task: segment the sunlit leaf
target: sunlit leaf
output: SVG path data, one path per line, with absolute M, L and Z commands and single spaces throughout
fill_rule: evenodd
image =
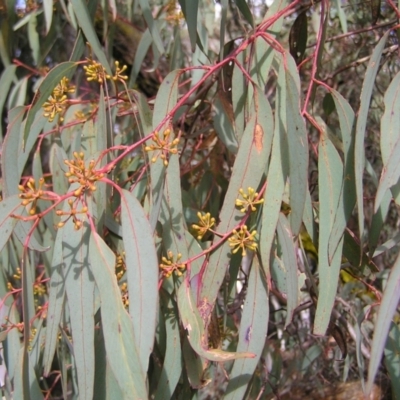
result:
M 358 221 L 359 232 L 361 243 L 363 243 L 364 227 L 363 183 L 363 176 L 365 151 L 364 140 L 366 132 L 368 112 L 376 75 L 380 65 L 380 60 L 389 34 L 389 30 L 380 40 L 374 49 L 368 64 L 367 70 L 365 75 L 360 99 L 361 101 L 357 120 L 355 136 L 355 156 L 354 160 L 355 164 L 355 179 L 357 199 L 357 211 L 359 216 Z

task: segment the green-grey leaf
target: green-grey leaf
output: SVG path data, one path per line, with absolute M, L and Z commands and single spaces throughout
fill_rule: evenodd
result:
M 17 221 L 18 220 L 10 216 L 15 213 L 18 215 L 16 211 L 19 207 L 21 203 L 21 199 L 16 195 L 3 199 L 0 203 L 0 251 L 3 249 L 13 231 L 13 229 Z
M 183 11 L 187 25 L 191 46 L 192 53 L 196 50 L 197 35 L 197 18 L 198 14 L 199 0 L 180 0 L 179 2 Z
M 15 64 L 11 64 L 5 68 L 1 75 L 0 82 L 0 87 L 2 88 L 0 94 L 0 110 L 3 110 L 3 108 L 9 92 L 9 90 L 12 84 L 16 79 L 15 73 L 16 71 L 17 66 Z M 0 137 L 3 137 L 2 130 L 2 124 L 0 124 Z
M 127 269 L 127 277 L 129 292 L 129 312 L 132 318 L 136 344 L 139 351 L 143 371 L 147 371 L 149 359 L 153 347 L 156 324 L 156 318 L 158 298 L 158 275 L 159 271 L 157 255 L 153 238 L 153 234 L 148 220 L 140 203 L 132 193 L 126 190 L 122 190 L 121 197 L 121 216 L 126 265 Z
M 293 241 L 293 235 L 291 231 L 290 226 L 285 216 L 281 213 L 279 213 L 279 218 L 277 226 L 277 233 L 280 246 L 282 253 L 282 261 L 284 265 L 286 273 L 286 283 L 287 305 L 287 312 L 285 324 L 286 328 L 292 320 L 294 311 L 298 304 L 298 292 L 299 288 L 296 258 L 297 260 L 296 252 Z
M 86 222 L 81 229 L 76 231 L 71 217 L 65 224 L 62 230 L 63 236 L 62 243 L 63 273 L 71 323 L 75 364 L 78 376 L 78 385 L 80 398 L 89 399 L 93 399 L 94 377 L 94 367 L 95 363 L 94 354 L 94 294 L 95 284 L 89 259 L 89 248 L 90 229 Z M 63 207 L 68 211 L 69 205 L 67 204 Z
M 396 260 L 392 268 L 386 284 L 378 313 L 374 331 L 371 352 L 371 356 L 368 371 L 368 378 L 366 386 L 366 393 L 369 394 L 372 388 L 377 371 L 381 363 L 381 359 L 394 313 L 397 309 L 400 297 L 400 254 Z
M 343 167 L 341 159 L 334 146 L 328 138 L 325 131 L 320 140 L 318 153 L 319 155 L 318 165 L 319 173 L 319 230 L 318 253 L 320 282 L 319 287 L 319 294 L 314 325 L 314 333 L 320 335 L 324 335 L 329 323 L 331 312 L 333 307 L 337 289 L 340 267 L 342 253 L 343 237 L 338 245 L 337 249 L 331 261 L 329 261 L 328 254 L 329 239 L 332 226 L 334 222 L 334 214 L 337 208 L 343 177 Z
M 392 322 L 388 337 L 386 343 L 384 352 L 385 358 L 385 364 L 389 373 L 392 389 L 392 393 L 400 394 L 400 331 L 399 326 Z
M 147 399 L 148 397 L 144 373 L 134 338 L 134 333 L 131 319 L 123 307 L 121 297 L 121 293 L 118 286 L 115 274 L 115 255 L 102 239 L 96 232 L 92 232 L 89 247 L 89 254 L 90 264 L 94 266 L 92 270 L 100 296 L 101 306 L 102 326 L 104 337 L 107 359 L 121 389 L 124 398 L 131 399 Z
M 354 112 L 347 101 L 337 92 L 332 89 L 331 93 L 338 115 L 343 145 L 344 159 L 344 174 L 342 180 L 342 186 L 331 234 L 330 233 L 328 252 L 329 261 L 331 261 L 344 232 L 345 228 L 354 208 L 356 197 L 356 193 L 354 171 L 354 137 L 353 130 L 355 118 Z
M 363 243 L 364 227 L 363 189 L 363 181 L 364 161 L 365 153 L 364 140 L 366 132 L 367 119 L 372 92 L 375 82 L 375 78 L 380 65 L 380 60 L 390 31 L 388 31 L 380 40 L 374 49 L 368 64 L 362 88 L 360 106 L 357 120 L 355 138 L 355 156 L 354 160 L 355 164 L 355 178 L 357 201 L 357 209 L 359 225 L 359 232 L 361 243 Z
M 162 54 L 164 53 L 164 48 L 163 44 L 157 24 L 152 15 L 149 2 L 148 0 L 139 0 L 139 3 L 142 9 L 143 16 L 147 24 L 152 36 L 154 42 L 159 52 Z
M 59 326 L 61 320 L 63 309 L 65 294 L 65 285 L 63 271 L 64 264 L 62 243 L 63 237 L 63 231 L 59 229 L 54 245 L 52 264 L 52 268 L 49 286 L 49 297 L 46 324 L 46 334 L 45 347 L 43 359 L 44 373 L 46 375 L 50 373 L 54 354 L 58 338 Z
M 244 398 L 248 383 L 253 375 L 261 355 L 265 343 L 268 327 L 269 314 L 268 297 L 268 289 L 262 274 L 261 268 L 255 256 L 251 269 L 248 284 L 246 298 L 243 307 L 242 317 L 240 322 L 239 339 L 237 351 L 241 352 L 245 351 L 254 353 L 256 357 L 235 360 L 233 368 L 230 374 L 230 378 L 224 399 L 236 399 L 240 400 Z
M 182 352 L 180 338 L 179 325 L 177 321 L 178 315 L 178 311 L 168 292 L 162 291 L 160 295 L 161 302 L 160 306 L 163 313 L 166 327 L 166 351 L 162 370 L 161 374 L 154 397 L 155 400 L 161 400 L 172 397 L 177 384 L 182 373 Z
M 211 361 L 223 362 L 245 357 L 255 357 L 255 354 L 248 352 L 240 352 L 236 353 L 223 351 L 219 349 L 208 349 L 206 335 L 202 320 L 192 295 L 189 283 L 185 278 L 178 291 L 178 305 L 182 323 L 185 330 L 186 330 L 188 339 L 192 347 L 196 352 L 199 355 Z
M 235 2 L 238 8 L 247 22 L 254 28 L 254 22 L 253 15 L 246 1 L 244 0 L 235 0 Z
M 286 72 L 286 99 L 287 119 L 286 123 L 287 129 L 287 136 L 289 152 L 289 176 L 290 180 L 289 191 L 291 212 L 289 218 L 293 234 L 298 235 L 301 225 L 303 217 L 306 193 L 308 186 L 308 139 L 304 119 L 299 109 L 300 99 L 300 81 L 297 69 L 294 61 L 292 57 L 288 56 L 287 59 L 288 70 Z

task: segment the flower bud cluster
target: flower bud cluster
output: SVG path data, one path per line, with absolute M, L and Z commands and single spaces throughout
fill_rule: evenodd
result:
M 127 65 L 120 66 L 119 61 L 115 61 L 115 73 L 113 76 L 108 74 L 107 73 L 104 67 L 101 63 L 90 58 L 91 59 L 87 59 L 87 65 L 83 67 L 85 71 L 87 81 L 95 81 L 99 83 L 99 84 L 103 84 L 107 79 L 115 81 L 126 81 L 128 78 L 128 76 L 123 74 L 127 69 Z
M 177 154 L 178 152 L 177 146 L 179 142 L 179 137 L 172 140 L 170 138 L 172 131 L 169 127 L 163 133 L 162 137 L 160 137 L 159 132 L 155 131 L 151 140 L 155 143 L 145 147 L 145 152 L 155 151 L 157 152 L 152 158 L 151 160 L 154 164 L 159 156 L 163 160 L 164 166 L 168 166 L 168 160 L 169 154 Z
M 207 213 L 203 215 L 202 213 L 198 212 L 197 215 L 199 219 L 199 223 L 198 224 L 194 224 L 193 223 L 192 228 L 197 231 L 197 240 L 201 240 L 206 233 L 214 226 L 215 222 L 215 218 L 211 217 L 211 213 Z
M 160 264 L 160 268 L 165 278 L 168 278 L 175 272 L 177 276 L 182 276 L 183 273 L 186 268 L 186 264 L 185 263 L 181 263 L 178 261 L 182 258 L 182 254 L 178 252 L 176 259 L 174 259 L 174 255 L 170 249 L 167 253 L 167 257 L 162 257 L 162 263 Z
M 105 175 L 103 173 L 99 173 L 95 168 L 95 161 L 93 160 L 90 161 L 88 167 L 86 167 L 83 152 L 73 152 L 74 160 L 64 160 L 64 163 L 69 167 L 69 171 L 64 174 L 68 178 L 70 184 L 77 182 L 81 186 L 75 190 L 74 195 L 76 197 L 80 197 L 86 190 L 95 191 L 96 187 L 95 182 L 102 179 Z
M 232 232 L 233 236 L 228 239 L 229 244 L 232 249 L 233 254 L 237 253 L 241 248 L 243 257 L 247 255 L 246 248 L 253 251 L 257 251 L 257 244 L 255 241 L 255 237 L 258 231 L 254 230 L 250 233 L 246 225 L 242 225 L 239 230 L 234 229 Z
M 21 192 L 18 197 L 22 199 L 21 205 L 26 206 L 31 204 L 29 211 L 29 215 L 35 215 L 37 210 L 37 201 L 45 196 L 45 192 L 43 190 L 44 179 L 43 177 L 39 179 L 39 184 L 36 188 L 36 183 L 34 177 L 30 177 L 27 182 L 25 186 L 20 184 L 18 187 Z
M 60 221 L 57 225 L 58 228 L 62 228 L 71 217 L 74 224 L 74 226 L 75 230 L 79 230 L 82 226 L 84 222 L 77 216 L 82 214 L 86 215 L 88 211 L 88 209 L 85 205 L 81 210 L 77 210 L 77 209 L 74 203 L 74 200 L 70 198 L 68 201 L 68 205 L 70 206 L 70 210 L 69 211 L 57 210 L 56 213 L 59 216 L 67 216 L 67 217 L 64 221 Z
M 69 79 L 65 77 L 63 77 L 59 84 L 55 87 L 51 95 L 48 99 L 43 105 L 44 113 L 43 115 L 48 118 L 49 122 L 51 122 L 55 119 L 56 115 L 60 114 L 60 122 L 64 121 L 63 120 L 63 116 L 69 104 L 67 94 L 75 92 L 75 86 L 70 84 Z

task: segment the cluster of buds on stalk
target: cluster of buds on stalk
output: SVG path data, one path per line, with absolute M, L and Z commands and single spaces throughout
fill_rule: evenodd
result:
M 83 152 L 73 152 L 74 160 L 64 160 L 64 163 L 69 167 L 69 171 L 64 174 L 68 178 L 70 184 L 77 182 L 81 186 L 73 192 L 75 197 L 80 197 L 85 191 L 89 190 L 92 192 L 96 190 L 95 182 L 101 180 L 105 175 L 95 170 L 95 161 L 93 160 L 90 161 L 88 167 L 86 167 L 84 156 Z
M 49 122 L 53 121 L 57 115 L 60 115 L 60 122 L 64 121 L 63 120 L 63 116 L 66 110 L 69 105 L 67 94 L 75 92 L 75 86 L 70 84 L 69 79 L 65 77 L 63 77 L 59 84 L 55 87 L 51 95 L 48 99 L 43 105 L 44 113 L 43 115 L 48 118 Z
M 24 187 L 24 185 L 19 185 L 18 187 L 21 192 L 18 197 L 22 199 L 21 205 L 26 206 L 31 204 L 29 211 L 29 215 L 35 215 L 37 210 L 37 202 L 39 199 L 48 200 L 52 200 L 45 197 L 45 192 L 43 191 L 44 177 L 40 178 L 39 181 L 38 188 L 36 185 L 35 179 L 31 176 Z
M 145 151 L 148 152 L 152 151 L 156 152 L 151 159 L 151 162 L 155 163 L 158 157 L 163 160 L 164 166 L 168 166 L 168 162 L 169 154 L 177 154 L 178 152 L 177 146 L 179 142 L 179 138 L 176 138 L 170 141 L 170 138 L 172 131 L 169 127 L 163 131 L 161 138 L 158 131 L 155 131 L 153 135 L 152 134 L 152 139 L 153 143 L 145 147 Z
M 67 204 L 71 207 L 69 211 L 57 210 L 56 213 L 59 216 L 67 216 L 67 217 L 64 221 L 60 221 L 57 225 L 58 228 L 62 228 L 71 217 L 74 224 L 74 226 L 75 230 L 79 230 L 82 226 L 83 225 L 83 221 L 77 216 L 81 214 L 87 215 L 88 209 L 85 205 L 81 210 L 77 210 L 73 199 L 69 199 Z
M 173 252 L 169 250 L 167 253 L 167 257 L 162 257 L 162 263 L 160 264 L 160 268 L 165 278 L 168 278 L 175 272 L 177 276 L 182 276 L 182 275 L 186 268 L 186 264 L 184 263 L 179 262 L 182 257 L 182 253 L 178 253 L 176 258 L 174 258 Z

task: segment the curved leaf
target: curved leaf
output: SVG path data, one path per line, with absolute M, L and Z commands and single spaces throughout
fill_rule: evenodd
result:
M 193 297 L 188 280 L 184 279 L 177 293 L 179 311 L 184 329 L 186 330 L 188 339 L 192 347 L 198 355 L 212 361 L 223 362 L 239 358 L 248 357 L 254 358 L 255 354 L 248 352 L 240 352 L 236 353 L 223 351 L 219 349 L 207 349 L 207 340 L 202 319 L 200 315 Z
M 366 132 L 367 119 L 372 92 L 375 82 L 375 78 L 380 64 L 380 60 L 390 31 L 388 31 L 380 40 L 376 46 L 369 61 L 366 74 L 363 83 L 360 106 L 358 113 L 355 136 L 355 156 L 354 160 L 355 164 L 355 178 L 357 202 L 357 208 L 359 227 L 359 232 L 362 248 L 364 231 L 364 217 L 363 194 L 363 183 L 364 161 L 365 153 L 364 140 Z
M 376 374 L 380 365 L 382 355 L 388 335 L 389 329 L 400 299 L 400 254 L 396 260 L 393 266 L 385 287 L 376 322 L 373 337 L 371 352 L 371 356 L 368 369 L 368 378 L 366 386 L 366 390 L 367 394 L 371 392 Z

